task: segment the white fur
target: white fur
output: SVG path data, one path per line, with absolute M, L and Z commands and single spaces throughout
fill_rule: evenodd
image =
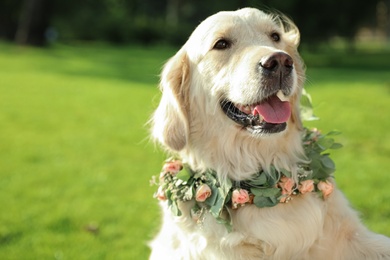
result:
M 170 59 L 164 68 L 161 79 L 162 99 L 152 119 L 152 136 L 162 144 L 169 152 L 179 155 L 194 170 L 214 169 L 222 181 L 226 178 L 241 180 L 247 179 L 260 168 L 268 169 L 272 163 L 276 168 L 290 169 L 296 179 L 296 164 L 305 160 L 301 143 L 301 123 L 299 117 L 299 99 L 304 80 L 304 66 L 297 51 L 299 40 L 299 32 L 293 23 L 284 17 L 269 15 L 255 9 L 246 8 L 233 12 L 221 12 L 210 17 L 201 23 L 178 53 Z M 190 216 L 191 202 L 179 204 L 184 216 L 173 217 L 165 202 L 161 202 L 164 217 L 161 231 L 151 243 L 152 252 L 151 259 L 390 259 L 390 240 L 384 236 L 373 234 L 364 227 L 340 191 L 336 190 L 326 201 L 318 197 L 315 193 L 297 196 L 291 202 L 270 208 L 258 208 L 252 204 L 231 211 L 233 222 L 233 231 L 229 232 L 210 215 L 206 214 L 202 225 L 195 223 Z M 267 136 L 253 135 L 226 117 L 219 105 L 220 98 L 227 98 L 236 103 L 250 104 L 262 99 L 262 77 L 253 69 L 261 58 L 279 50 L 288 54 L 294 59 L 294 66 L 291 92 L 287 97 L 294 109 L 284 132 Z M 225 37 L 232 41 L 232 47 L 225 50 L 216 50 L 212 48 L 217 40 Z M 273 42 L 269 36 L 273 31 L 281 34 L 281 42 Z

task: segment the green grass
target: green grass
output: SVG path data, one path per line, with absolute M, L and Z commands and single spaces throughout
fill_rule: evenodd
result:
M 155 188 L 149 186 L 149 177 L 158 173 L 165 156 L 148 141 L 148 130 L 145 124 L 158 102 L 157 76 L 164 61 L 174 53 L 172 48 L 113 47 L 101 45 L 72 47 L 66 46 L 57 46 L 48 50 L 18 47 L 2 43 L 0 49 L 0 203 L 0 259 L 147 259 L 149 252 L 147 243 L 159 228 L 159 210 L 152 196 Z M 388 63 L 390 54 L 380 55 L 370 53 L 348 57 L 342 54 L 322 55 L 304 53 L 309 68 L 307 88 L 313 98 L 317 114 L 322 120 L 309 123 L 326 131 L 337 129 L 344 133 L 337 138 L 346 146 L 332 155 L 338 167 L 336 177 L 339 185 L 345 192 L 354 207 L 361 211 L 364 222 L 373 230 L 390 236 L 390 194 L 388 190 L 388 178 L 390 151 L 389 116 L 390 80 Z M 362 65 L 357 66 L 356 62 L 367 62 L 368 70 Z

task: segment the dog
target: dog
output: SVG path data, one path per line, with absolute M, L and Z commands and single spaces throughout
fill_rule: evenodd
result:
M 314 169 L 313 162 L 318 159 L 330 169 L 332 164 L 327 156 L 319 153 L 311 159 L 306 150 L 323 137 L 319 132 L 306 132 L 307 139 L 303 140 L 305 129 L 302 125 L 299 105 L 305 79 L 305 66 L 297 50 L 300 40 L 300 32 L 291 20 L 280 14 L 270 14 L 250 7 L 231 12 L 220 12 L 207 18 L 196 28 L 182 48 L 167 62 L 162 71 L 160 87 L 162 92 L 161 100 L 151 119 L 151 136 L 174 157 L 165 165 L 159 180 L 160 189 L 155 196 L 159 198 L 163 213 L 162 228 L 151 243 L 151 259 L 361 259 L 390 259 L 390 238 L 372 233 L 361 224 L 357 214 L 349 205 L 343 194 L 338 190 L 329 169 Z

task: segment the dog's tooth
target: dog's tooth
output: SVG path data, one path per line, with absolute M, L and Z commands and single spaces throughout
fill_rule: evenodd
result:
M 277 97 L 282 101 L 288 101 L 288 99 L 283 93 L 280 89 L 277 93 Z
M 247 105 L 236 105 L 237 108 L 241 111 L 247 114 L 250 113 L 250 110 Z
M 251 113 L 251 109 L 249 105 L 247 105 L 244 107 L 245 113 L 250 114 Z

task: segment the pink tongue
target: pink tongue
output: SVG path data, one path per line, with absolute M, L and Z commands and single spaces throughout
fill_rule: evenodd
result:
M 287 122 L 291 114 L 291 109 L 290 105 L 288 101 L 283 102 L 276 95 L 267 99 L 267 100 L 260 104 L 256 106 L 252 112 L 254 116 L 255 115 L 260 114 L 266 122 L 276 124 Z

